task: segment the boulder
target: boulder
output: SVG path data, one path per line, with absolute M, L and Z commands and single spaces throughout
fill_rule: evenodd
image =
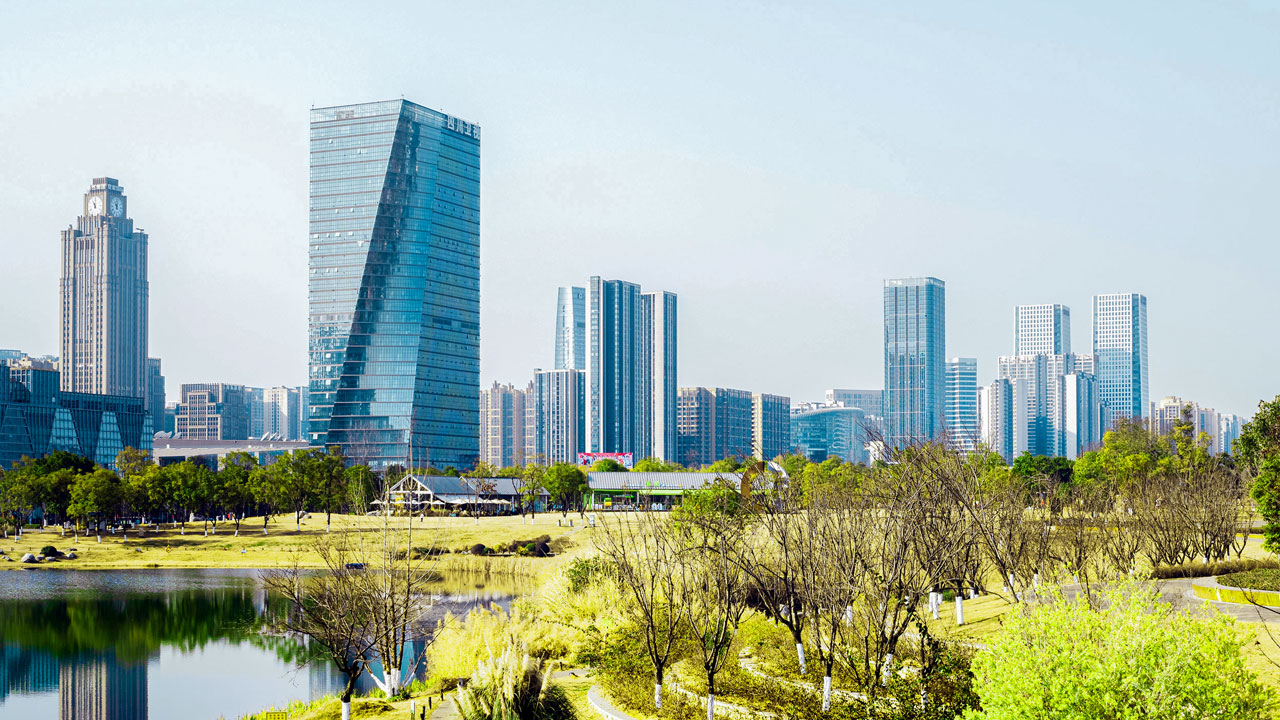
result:
M 38 562 L 36 556 L 31 553 L 26 553 L 21 557 L 21 562 L 26 563 L 32 564 Z
M 76 559 L 76 554 L 73 550 L 72 552 L 68 552 L 66 556 L 66 559 Z

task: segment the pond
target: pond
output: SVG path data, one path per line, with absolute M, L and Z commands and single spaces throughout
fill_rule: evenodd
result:
M 141 720 L 145 718 L 232 718 L 295 700 L 310 699 L 341 689 L 341 680 L 329 661 L 300 640 L 261 633 L 261 618 L 281 604 L 261 588 L 254 570 L 183 570 L 62 571 L 52 570 L 0 572 L 0 717 L 75 720 Z M 523 590 L 519 582 L 469 578 L 442 581 L 431 621 L 451 611 L 456 615 L 494 603 L 505 606 Z M 366 675 L 360 691 L 372 690 L 375 684 Z

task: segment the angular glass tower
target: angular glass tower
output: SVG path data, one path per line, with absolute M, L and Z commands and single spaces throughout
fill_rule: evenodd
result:
M 586 291 L 584 287 L 568 286 L 558 288 L 556 324 L 555 369 L 586 370 Z
M 885 442 L 889 448 L 899 448 L 938 438 L 944 422 L 946 381 L 945 376 L 945 284 L 940 279 L 926 277 L 885 280 L 883 290 L 885 363 Z
M 339 445 L 347 459 L 381 468 L 393 464 L 469 469 L 479 456 L 479 126 L 403 100 L 312 109 L 310 151 L 309 349 L 310 374 L 308 439 L 315 446 Z

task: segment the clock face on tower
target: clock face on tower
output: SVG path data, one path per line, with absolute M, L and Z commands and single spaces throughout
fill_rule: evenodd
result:
M 118 197 L 113 197 L 110 202 L 109 209 L 111 216 L 116 217 L 120 217 L 123 212 L 123 203 L 122 199 Z
M 99 215 L 102 211 L 102 201 L 100 197 L 94 196 L 89 199 L 88 206 L 88 211 L 89 215 L 94 216 Z

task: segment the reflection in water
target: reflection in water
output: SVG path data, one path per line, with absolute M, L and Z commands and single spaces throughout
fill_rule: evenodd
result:
M 0 717 L 58 717 L 62 720 L 142 720 L 149 717 L 233 717 L 297 699 L 309 699 L 340 690 L 343 682 L 320 650 L 295 638 L 266 633 L 264 619 L 284 610 L 284 604 L 258 587 L 254 571 L 12 571 L 0 574 Z M 437 585 L 437 603 L 427 619 L 428 628 L 447 612 L 463 613 L 472 607 L 507 602 L 522 586 L 509 581 L 494 589 L 491 579 L 453 578 Z M 423 640 L 406 647 L 406 660 L 420 656 L 427 644 Z M 358 685 L 363 693 L 375 688 L 373 680 L 366 674 Z M 149 671 L 166 678 L 148 686 Z

